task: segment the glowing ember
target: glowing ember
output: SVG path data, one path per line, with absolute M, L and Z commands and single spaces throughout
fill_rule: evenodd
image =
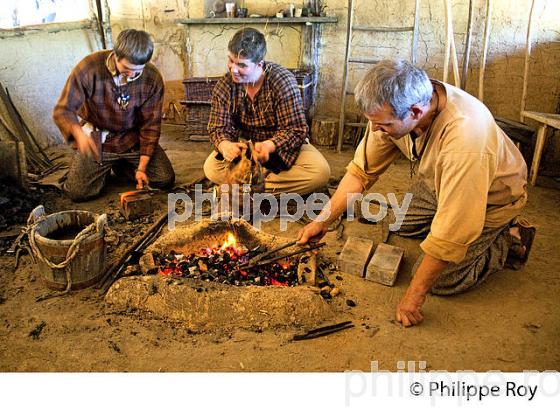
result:
M 156 264 L 159 268 L 159 274 L 177 277 L 198 279 L 206 281 L 241 286 L 255 285 L 262 286 L 272 285 L 281 286 L 293 286 L 298 285 L 297 272 L 297 262 L 293 261 L 274 262 L 257 268 L 244 270 L 237 268 L 257 255 L 267 250 L 259 247 L 249 250 L 243 244 L 238 243 L 234 235 L 230 233 L 222 245 L 211 248 L 204 248 L 197 252 L 187 256 L 173 251 L 166 255 L 154 255 Z
M 135 195 L 138 192 L 136 191 L 129 191 L 120 194 L 120 203 L 122 207 L 124 203 L 127 197 Z

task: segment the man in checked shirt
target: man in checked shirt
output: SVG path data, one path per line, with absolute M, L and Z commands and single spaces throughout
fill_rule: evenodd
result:
M 104 50 L 92 53 L 79 62 L 70 74 L 53 113 L 54 120 L 67 142 L 75 144 L 77 151 L 71 163 L 64 190 L 73 201 L 83 201 L 99 195 L 111 170 L 135 182 L 138 189 L 148 185 L 158 188 L 168 188 L 173 185 L 175 176 L 171 163 L 159 143 L 164 89 L 162 77 L 154 65 L 149 63 L 153 52 L 153 43 L 148 33 L 131 29 L 120 32 L 112 50 Z
M 265 191 L 273 193 L 287 192 L 305 194 L 313 192 L 326 186 L 330 175 L 329 164 L 319 151 L 307 142 L 308 132 L 301 96 L 294 75 L 281 66 L 264 60 L 266 52 L 266 42 L 263 34 L 253 28 L 246 28 L 238 31 L 228 43 L 228 73 L 223 76 L 213 89 L 212 103 L 208 129 L 211 141 L 215 150 L 207 159 L 204 165 L 204 171 L 208 179 L 217 184 L 225 183 L 229 164 L 240 156 L 243 144 L 238 139 L 253 140 L 259 160 L 268 171 L 265 181 Z

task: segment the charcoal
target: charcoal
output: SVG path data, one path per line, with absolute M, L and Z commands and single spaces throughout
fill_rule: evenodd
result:
M 29 332 L 29 336 L 32 337 L 33 340 L 38 340 L 46 324 L 43 320 L 42 322 L 37 325 L 34 329 Z
M 44 200 L 42 191 L 26 191 L 8 178 L 2 178 L 0 181 L 0 231 L 6 230 L 10 227 L 20 225 L 25 225 L 30 212 Z
M 111 347 L 115 352 L 120 353 L 121 353 L 121 350 L 119 346 L 114 342 L 110 340 L 109 339 L 108 345 L 109 343 L 109 347 Z
M 320 288 L 324 288 L 325 286 L 329 286 L 329 284 L 326 280 L 322 280 L 318 282 L 316 286 Z
M 293 286 L 298 285 L 297 274 L 297 261 L 289 261 L 281 263 L 277 262 L 262 266 L 258 269 L 243 270 L 238 267 L 246 263 L 257 254 L 267 250 L 257 247 L 249 250 L 242 245 L 238 244 L 233 247 L 223 248 L 204 248 L 190 255 L 179 254 L 175 251 L 171 251 L 167 254 L 154 256 L 154 260 L 158 268 L 158 273 L 176 278 L 199 279 L 208 282 L 214 282 L 239 286 L 246 286 L 250 285 L 267 286 L 272 285 Z
M 351 299 L 347 299 L 346 302 L 346 304 L 350 307 L 355 307 L 356 305 L 356 303 L 352 300 Z
M 332 297 L 329 291 L 325 290 L 321 290 L 320 295 L 325 299 L 331 299 Z
M 335 278 L 340 281 L 343 280 L 343 277 L 339 275 L 336 275 Z
M 158 293 L 158 288 L 156 284 L 154 283 L 152 283 L 148 293 L 150 296 Z

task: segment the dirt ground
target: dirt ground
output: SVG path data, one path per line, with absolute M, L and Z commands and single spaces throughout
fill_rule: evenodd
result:
M 337 315 L 326 323 L 352 320 L 356 327 L 329 336 L 307 341 L 292 342 L 291 337 L 305 329 L 291 326 L 240 328 L 227 326 L 209 331 L 194 329 L 179 321 L 166 319 L 137 309 L 119 309 L 109 304 L 92 288 L 74 292 L 63 297 L 36 302 L 36 298 L 47 291 L 38 272 L 28 256 L 23 257 L 18 270 L 13 272 L 13 257 L 0 255 L 0 371 L 297 371 L 320 371 L 369 370 L 376 360 L 380 369 L 396 371 L 401 361 L 423 361 L 427 370 L 499 370 L 510 371 L 560 369 L 560 307 L 558 301 L 560 290 L 559 213 L 560 191 L 541 187 L 529 187 L 529 201 L 525 215 L 539 227 L 530 260 L 520 271 L 505 270 L 491 277 L 480 287 L 468 293 L 451 297 L 429 297 L 424 307 L 425 321 L 419 326 L 405 329 L 394 321 L 395 307 L 409 283 L 411 268 L 418 254 L 418 241 L 392 237 L 389 242 L 405 248 L 405 262 L 394 287 L 386 287 L 343 273 L 336 273 L 341 279 L 331 278 L 344 292 L 332 303 Z M 177 185 L 192 182 L 202 175 L 202 164 L 210 149 L 207 143 L 183 142 L 180 127 L 165 126 L 162 142 L 177 172 Z M 48 212 L 75 208 L 108 213 L 110 223 L 115 230 L 133 236 L 149 225 L 152 218 L 135 227 L 118 220 L 116 194 L 132 187 L 116 181 L 101 198 L 85 203 L 75 204 L 55 193 L 45 194 L 45 204 Z M 377 240 L 377 226 L 345 221 L 344 239 L 337 240 L 334 233 L 328 233 L 326 256 L 334 260 L 349 234 Z M 400 161 L 374 186 L 376 193 L 405 192 L 410 182 L 407 163 Z M 323 149 L 331 165 L 333 177 L 341 177 L 353 151 L 348 149 L 341 155 Z M 283 235 L 290 238 L 301 226 L 294 222 Z M 278 233 L 278 222 L 265 224 L 265 232 Z M 127 243 L 123 240 L 108 256 L 114 259 Z M 356 302 L 355 308 L 343 303 L 347 298 Z M 166 203 L 162 197 L 162 213 Z

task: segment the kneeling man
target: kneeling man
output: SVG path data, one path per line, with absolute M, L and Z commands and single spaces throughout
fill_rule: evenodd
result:
M 428 78 L 425 72 L 404 61 L 383 60 L 374 66 L 361 80 L 355 90 L 356 101 L 369 122 L 365 137 L 359 145 L 336 192 L 322 213 L 322 218 L 307 225 L 299 234 L 299 242 L 303 244 L 323 236 L 329 224 L 346 209 L 348 197 L 370 188 L 378 178 L 402 153 L 411 161 L 411 171 L 417 167 L 418 182 L 412 185 L 412 200 L 398 233 L 403 236 L 425 237 L 420 246 L 423 252 L 416 265 L 413 278 L 396 311 L 396 316 L 406 327 L 424 320 L 421 309 L 428 291 L 442 296 L 466 291 L 483 282 L 488 276 L 504 267 L 507 258 L 522 263 L 526 261 L 534 235 L 534 228 L 518 217 L 527 200 L 527 169 L 521 153 L 496 123 L 490 111 L 477 99 L 460 89 Z
M 281 66 L 264 60 L 266 52 L 266 42 L 263 34 L 253 28 L 246 28 L 238 31 L 230 41 L 228 47 L 228 73 L 223 76 L 214 88 L 208 130 L 214 149 L 204 164 L 204 171 L 207 178 L 217 184 L 227 183 L 227 173 L 231 162 L 237 159 L 241 154 L 243 145 L 239 138 L 253 141 L 259 161 L 268 173 L 265 179 L 265 191 L 275 194 L 285 192 L 307 194 L 325 187 L 329 179 L 330 169 L 326 160 L 318 150 L 308 143 L 308 127 L 306 121 L 300 92 L 294 74 Z

